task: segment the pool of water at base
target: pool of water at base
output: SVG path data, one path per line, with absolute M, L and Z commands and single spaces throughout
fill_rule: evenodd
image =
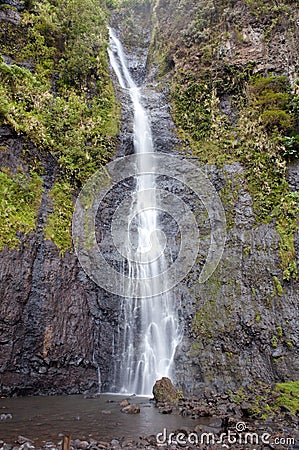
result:
M 40 445 L 48 441 L 56 443 L 60 440 L 62 434 L 68 434 L 74 439 L 86 439 L 91 438 L 104 441 L 110 441 L 114 438 L 118 439 L 125 438 L 137 438 L 142 435 L 155 435 L 165 428 L 170 432 L 183 427 L 193 428 L 198 424 L 208 424 L 211 419 L 204 419 L 196 420 L 175 414 L 161 414 L 149 398 L 136 396 L 131 397 L 120 395 L 102 394 L 94 398 L 87 398 L 81 395 L 59 396 L 48 397 L 44 396 L 32 397 L 6 398 L 0 398 L 0 414 L 12 414 L 12 419 L 0 420 L 0 439 L 12 445 L 20 434 Z M 122 413 L 119 402 L 127 398 L 131 403 L 140 404 L 141 413 L 132 415 Z

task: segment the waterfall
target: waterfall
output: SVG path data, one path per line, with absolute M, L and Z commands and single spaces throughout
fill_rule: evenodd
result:
M 132 298 L 123 298 L 121 306 L 121 319 L 122 323 L 118 338 L 118 355 L 114 355 L 117 361 L 115 370 L 116 389 L 121 392 L 150 395 L 155 381 L 163 376 L 172 377 L 175 351 L 180 339 L 176 304 L 170 291 L 154 297 L 151 292 L 158 292 L 154 288 L 155 278 L 159 274 L 165 272 L 169 263 L 164 255 L 164 245 L 163 234 L 159 228 L 159 198 L 155 193 L 156 185 L 155 168 L 148 164 L 147 154 L 155 151 L 148 114 L 142 104 L 142 98 L 140 89 L 135 83 L 128 68 L 124 51 L 121 43 L 110 28 L 110 47 L 108 51 L 111 65 L 117 77 L 120 86 L 129 93 L 134 115 L 133 125 L 134 141 L 134 150 L 137 158 L 138 174 L 136 178 L 136 199 L 131 206 L 131 213 L 132 221 L 128 228 L 128 246 L 127 253 L 128 273 L 130 278 L 145 279 L 141 284 L 140 291 Z

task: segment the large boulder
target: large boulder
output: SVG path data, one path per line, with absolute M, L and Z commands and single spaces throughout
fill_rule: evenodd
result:
M 156 381 L 156 382 L 153 388 L 153 392 L 154 398 L 157 403 L 176 403 L 182 398 L 182 394 L 181 391 L 177 390 L 172 383 L 170 379 L 166 377 L 162 377 L 162 379 Z

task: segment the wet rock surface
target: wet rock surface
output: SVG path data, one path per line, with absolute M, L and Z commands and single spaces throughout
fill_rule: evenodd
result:
M 270 383 L 281 380 L 297 380 L 299 375 L 298 357 L 299 343 L 295 325 L 298 321 L 298 286 L 296 282 L 283 281 L 282 277 L 278 252 L 279 237 L 274 223 L 262 224 L 256 221 L 251 198 L 242 181 L 243 168 L 237 163 L 218 169 L 212 166 L 205 168 L 207 174 L 219 193 L 225 210 L 228 227 L 227 239 L 221 261 L 212 277 L 204 284 L 196 283 L 202 266 L 196 264 L 183 283 L 175 289 L 176 297 L 181 299 L 181 315 L 184 325 L 184 337 L 177 351 L 175 383 L 186 393 L 201 394 L 207 385 L 219 392 L 224 391 L 227 387 L 232 389 L 258 380 L 265 383 Z M 209 244 L 208 237 L 203 234 L 201 238 L 201 248 Z M 235 195 L 230 207 L 230 191 L 235 190 Z M 277 287 L 277 280 L 282 289 L 278 292 Z M 279 336 L 280 326 L 284 333 Z M 193 285 L 191 296 L 189 286 Z M 295 174 L 293 170 L 292 175 L 294 181 Z
M 135 404 L 130 404 L 122 408 L 121 412 L 122 412 L 126 414 L 139 414 L 140 412 L 140 406 Z
M 2 5 L 6 5 L 6 7 L 9 7 L 13 9 L 14 10 L 23 11 L 25 7 L 24 5 L 24 1 L 20 0 L 2 0 L 1 3 Z
M 3 10 L 0 10 L 0 20 L 3 21 L 8 22 L 14 25 L 19 25 L 19 24 L 21 20 L 21 16 L 19 12 L 11 9 L 7 9 Z
M 42 161 L 46 173 L 43 177 L 44 193 L 37 224 L 37 232 L 26 237 L 20 235 L 21 243 L 19 249 L 2 251 L 0 262 L 0 337 L 0 391 L 2 395 L 18 395 L 72 393 L 96 391 L 98 387 L 97 362 L 94 358 L 94 348 L 98 335 L 98 328 L 96 324 L 102 314 L 99 304 L 102 299 L 102 291 L 89 280 L 80 267 L 74 252 L 67 252 L 63 258 L 53 243 L 44 240 L 43 231 L 47 215 L 52 210 L 46 194 L 53 184 L 57 169 L 55 161 L 51 156 L 41 154 L 31 145 L 26 154 L 28 158 L 35 158 Z M 23 158 L 24 148 L 28 149 L 28 145 L 8 127 L 2 127 L 0 131 L 0 143 L 9 150 L 0 153 L 0 164 L 9 168 L 13 173 L 21 166 L 26 174 L 28 170 L 28 160 Z
M 180 398 L 180 394 L 179 392 L 174 386 L 169 378 L 165 377 L 161 379 L 156 381 L 156 382 L 153 388 L 153 392 L 154 398 L 157 403 L 174 403 L 178 402 Z

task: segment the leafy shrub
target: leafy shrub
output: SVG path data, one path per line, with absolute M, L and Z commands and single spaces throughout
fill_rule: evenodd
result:
M 294 118 L 289 114 L 285 111 L 279 109 L 265 110 L 261 115 L 261 119 L 263 124 L 269 132 L 270 131 L 277 130 L 281 132 L 286 132 L 290 130 L 294 127 Z
M 50 197 L 52 201 L 53 209 L 52 213 L 47 218 L 47 222 L 45 230 L 45 238 L 53 241 L 61 251 L 62 255 L 72 244 L 70 231 L 71 227 L 73 209 L 72 192 L 71 186 L 66 182 L 57 182 L 51 190 Z
M 28 7 L 22 14 L 21 24 L 0 32 L 0 50 L 6 55 L 12 57 L 16 64 L 5 64 L 1 57 L 0 66 L 0 124 L 8 124 L 18 133 L 29 139 L 38 149 L 50 152 L 55 158 L 68 187 L 63 190 L 59 183 L 53 189 L 53 210 L 47 230 L 47 235 L 64 251 L 67 245 L 71 246 L 69 224 L 67 219 L 61 220 L 58 226 L 63 204 L 67 206 L 69 218 L 72 206 L 66 193 L 70 190 L 69 196 L 90 176 L 102 165 L 107 163 L 115 150 L 119 114 L 108 70 L 107 59 L 108 31 L 106 25 L 107 14 L 106 0 L 30 0 L 24 5 Z M 13 185 L 6 183 L 8 189 L 13 197 Z M 20 230 L 25 229 L 20 220 Z M 20 67 L 25 62 L 28 68 Z M 7 225 L 6 229 L 11 240 Z M 12 215 L 9 219 L 14 220 Z
M 37 174 L 33 172 L 28 176 L 22 172 L 14 175 L 7 170 L 0 172 L 0 250 L 2 250 L 7 246 L 10 248 L 18 247 L 20 243 L 20 235 L 17 233 L 23 233 L 27 234 L 35 230 L 39 206 L 41 202 L 42 188 L 42 180 Z

